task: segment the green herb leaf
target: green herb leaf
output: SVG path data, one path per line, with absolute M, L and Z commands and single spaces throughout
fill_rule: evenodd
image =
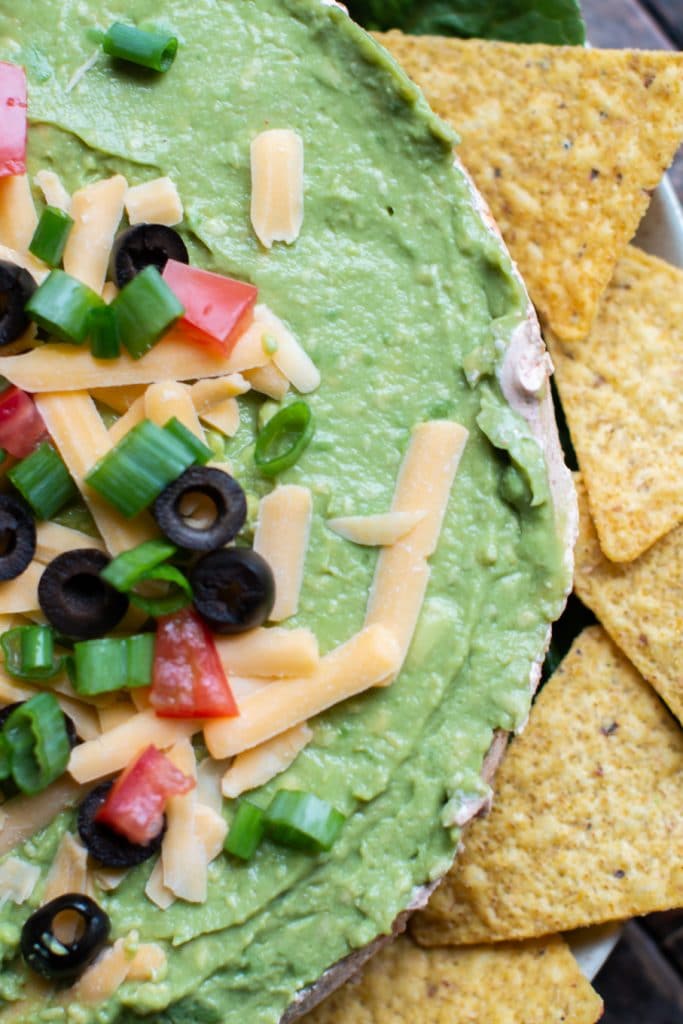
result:
M 383 29 L 398 28 L 413 34 L 435 34 L 468 38 L 476 37 L 528 43 L 539 42 L 558 45 L 582 45 L 585 41 L 585 26 L 581 14 L 579 0 L 424 0 L 351 0 L 347 4 L 353 17 L 366 27 Z

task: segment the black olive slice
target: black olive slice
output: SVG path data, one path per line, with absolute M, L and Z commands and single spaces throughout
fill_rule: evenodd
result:
M 57 556 L 44 570 L 38 585 L 38 597 L 41 609 L 50 623 L 62 634 L 79 639 L 92 639 L 102 636 L 116 626 L 126 613 L 128 606 L 128 598 L 114 589 L 101 578 L 100 573 L 111 561 L 105 554 L 95 549 L 76 549 Z
M 31 297 L 36 289 L 37 285 L 30 273 L 26 270 L 9 261 L 0 260 L 0 347 L 7 345 L 19 338 L 29 325 L 30 320 L 25 311 L 25 305 Z
M 69 744 L 72 749 L 82 742 L 78 735 L 74 721 L 70 716 L 63 712 L 67 737 Z M 23 705 L 24 701 L 19 701 L 5 706 L 0 711 L 0 730 L 1 730 L 12 711 Z
M 258 627 L 268 619 L 275 600 L 275 583 L 272 571 L 267 562 L 251 548 L 230 548 L 213 552 L 200 558 L 190 573 L 190 580 L 194 595 L 195 607 L 213 631 L 222 634 L 235 634 Z
M 0 582 L 16 578 L 25 570 L 33 558 L 36 547 L 36 532 L 34 518 L 28 506 L 19 498 L 5 494 L 0 494 Z
M 140 224 L 130 228 L 119 235 L 116 240 L 112 251 L 111 264 L 112 275 L 118 287 L 122 287 L 148 266 L 153 265 L 162 273 L 169 259 L 188 264 L 189 255 L 184 242 L 178 233 L 169 227 L 157 224 Z
M 106 825 L 95 821 L 95 815 L 106 799 L 113 785 L 112 780 L 99 785 L 91 791 L 79 807 L 77 822 L 78 832 L 89 853 L 102 864 L 109 867 L 121 868 L 139 865 L 159 851 L 165 829 L 165 818 L 164 826 L 158 835 L 147 844 L 136 844 Z
M 153 514 L 162 532 L 174 543 L 188 550 L 207 552 L 222 547 L 235 537 L 245 522 L 247 513 L 247 503 L 243 489 L 229 474 L 215 468 L 199 466 L 188 469 L 162 491 L 153 505 Z M 184 501 L 192 495 L 204 495 L 214 507 L 216 517 L 205 527 L 194 527 L 183 513 Z
M 110 931 L 110 918 L 94 900 L 82 893 L 70 893 L 58 897 L 41 907 L 27 919 L 22 929 L 20 947 L 25 961 L 34 971 L 52 980 L 68 980 L 78 977 L 96 957 L 105 945 Z M 73 912 L 81 918 L 82 929 L 71 942 L 64 942 L 54 928 L 55 920 L 64 911 Z

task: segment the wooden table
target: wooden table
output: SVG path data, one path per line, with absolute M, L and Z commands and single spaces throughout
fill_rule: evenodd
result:
M 605 1013 L 601 1024 L 679 1024 L 683 1021 L 683 911 L 672 911 L 629 922 L 618 945 L 595 981 L 595 986 L 605 1000 Z M 581 0 L 590 42 L 595 46 L 609 48 L 683 49 L 683 0 Z M 671 178 L 679 198 L 683 204 L 683 148 L 671 172 Z
M 602 0 L 580 0 L 588 30 L 588 37 L 593 46 L 607 48 L 683 49 L 683 0 Z M 671 172 L 671 178 L 680 201 L 683 205 L 683 150 L 681 150 Z

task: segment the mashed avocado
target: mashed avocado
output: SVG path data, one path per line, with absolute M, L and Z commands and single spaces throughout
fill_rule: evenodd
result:
M 459 831 L 446 827 L 463 801 L 483 792 L 479 772 L 494 730 L 518 727 L 528 713 L 530 672 L 563 601 L 567 581 L 540 449 L 501 396 L 494 370 L 514 328 L 524 317 L 525 300 L 507 257 L 474 210 L 466 182 L 452 162 L 453 137 L 387 55 L 335 8 L 310 0 L 167 0 L 160 17 L 158 0 L 0 0 L 0 58 L 27 66 L 30 90 L 30 170 L 54 168 L 70 190 L 116 170 L 134 184 L 165 173 L 178 185 L 187 214 L 183 229 L 195 263 L 257 284 L 261 299 L 286 321 L 322 371 L 322 386 L 309 398 L 317 423 L 316 436 L 301 460 L 280 479 L 312 488 L 315 510 L 299 614 L 287 624 L 311 627 L 324 653 L 360 629 L 377 554 L 331 534 L 324 521 L 332 516 L 386 511 L 413 424 L 432 418 L 452 418 L 468 427 L 471 435 L 454 486 L 416 636 L 403 671 L 393 686 L 356 698 L 312 722 L 315 738 L 287 772 L 252 797 L 263 806 L 281 786 L 314 791 L 349 816 L 340 839 L 326 855 L 299 854 L 265 843 L 246 867 L 222 855 L 210 866 L 208 903 L 157 909 L 143 894 L 151 864 L 133 870 L 115 892 L 98 894 L 118 937 L 135 929 L 143 941 L 159 941 L 168 951 L 168 973 L 161 982 L 125 983 L 105 1005 L 42 1008 L 39 1000 L 13 1021 L 94 1023 L 129 1021 L 274 1024 L 298 992 L 343 956 L 388 930 L 417 888 L 444 873 L 454 854 Z M 250 229 L 250 139 L 267 127 L 291 127 L 305 139 L 305 224 L 296 244 L 263 251 Z M 97 49 L 91 33 L 117 20 L 171 26 L 182 44 L 174 66 L 163 77 L 116 66 L 102 55 L 70 91 L 67 84 Z M 41 901 L 42 883 L 28 904 L 0 911 L 1 995 L 14 1000 L 28 974 L 15 956 L 21 923 Z M 253 448 L 259 400 L 242 401 L 242 428 L 228 449 L 238 481 L 255 496 L 271 488 L 253 469 Z M 46 870 L 71 815 L 66 812 L 18 853 Z M 504 422 L 506 444 L 496 448 L 497 424 Z

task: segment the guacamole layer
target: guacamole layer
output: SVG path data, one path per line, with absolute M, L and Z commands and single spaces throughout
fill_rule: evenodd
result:
M 187 216 L 181 228 L 195 264 L 257 284 L 261 300 L 286 322 L 320 369 L 323 384 L 308 398 L 316 420 L 316 435 L 300 461 L 279 479 L 311 488 L 315 511 L 298 614 L 287 625 L 311 627 L 325 653 L 361 629 L 377 555 L 328 531 L 327 518 L 387 511 L 413 425 L 428 419 L 453 419 L 469 428 L 470 437 L 456 477 L 417 630 L 404 668 L 394 685 L 351 700 L 313 721 L 314 739 L 285 774 L 251 795 L 263 807 L 280 787 L 313 791 L 349 816 L 340 838 L 327 855 L 297 853 L 265 842 L 246 866 L 223 855 L 210 865 L 208 902 L 160 910 L 143 894 L 151 863 L 132 870 L 116 891 L 96 895 L 112 920 L 113 935 L 161 943 L 168 955 L 167 975 L 157 982 L 126 983 L 102 1006 L 61 1005 L 40 995 L 16 953 L 22 922 L 41 903 L 42 882 L 27 904 L 0 909 L 0 998 L 28 1000 L 13 1021 L 110 1024 L 143 1018 L 150 1024 L 275 1024 L 296 994 L 337 961 L 386 931 L 422 886 L 447 871 L 460 836 L 450 825 L 463 802 L 483 793 L 479 770 L 495 729 L 516 729 L 529 713 L 531 666 L 542 654 L 549 624 L 559 613 L 568 581 L 540 448 L 501 395 L 495 373 L 512 332 L 524 318 L 526 301 L 507 256 L 473 207 L 467 183 L 453 162 L 454 137 L 390 58 L 338 9 L 309 0 L 73 0 L 0 0 L 0 59 L 26 65 L 30 90 L 29 172 L 53 168 L 71 191 L 118 170 L 134 185 L 167 174 L 178 186 Z M 249 149 L 253 136 L 268 128 L 292 128 L 305 145 L 305 217 L 297 243 L 264 251 L 251 231 Z M 92 32 L 116 20 L 172 28 L 181 44 L 171 71 L 158 75 L 115 64 L 101 53 L 80 77 L 75 74 L 100 50 Z M 257 499 L 273 486 L 254 470 L 254 442 L 262 398 L 240 398 L 242 427 L 226 449 L 237 479 Z M 73 828 L 73 812 L 66 812 L 14 854 L 47 870 L 64 829 Z

